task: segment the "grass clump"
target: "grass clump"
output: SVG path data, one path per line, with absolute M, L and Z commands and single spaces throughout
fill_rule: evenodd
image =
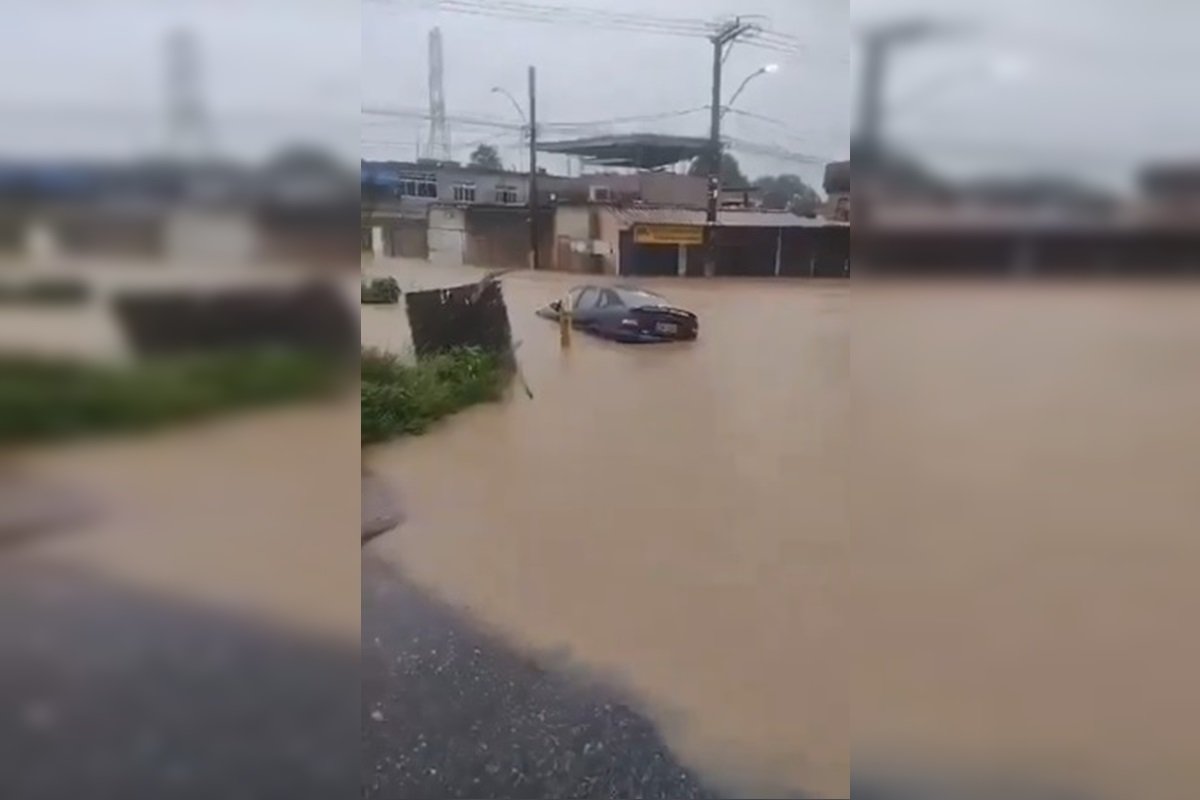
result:
M 425 432 L 432 423 L 472 405 L 499 400 L 509 379 L 499 356 L 477 348 L 464 348 L 449 351 L 413 362 L 376 350 L 364 350 L 361 355 L 361 442 L 366 444 Z
M 264 406 L 326 394 L 336 388 L 343 372 L 336 361 L 326 356 L 292 351 L 259 350 L 156 358 L 128 365 L 104 364 L 27 356 L 0 356 L 0 443 L 22 443 L 73 438 L 87 435 L 146 431 L 239 409 Z
M 399 284 L 394 278 L 387 277 L 361 283 L 361 304 L 395 304 L 399 302 L 402 292 Z

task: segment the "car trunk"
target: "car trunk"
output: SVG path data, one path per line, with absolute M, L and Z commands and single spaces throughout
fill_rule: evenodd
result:
M 654 306 L 636 308 L 631 311 L 631 316 L 638 321 L 641 332 L 658 336 L 686 339 L 696 338 L 698 331 L 698 321 L 696 315 L 681 309 Z

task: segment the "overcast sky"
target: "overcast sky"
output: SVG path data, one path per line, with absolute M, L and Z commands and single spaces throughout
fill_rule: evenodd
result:
M 963 34 L 898 52 L 889 84 L 893 105 L 890 129 L 895 139 L 947 169 L 967 173 L 1055 172 L 1076 175 L 1109 183 L 1128 178 L 1139 163 L 1154 158 L 1200 157 L 1200 105 L 1195 81 L 1200 58 L 1195 39 L 1200 27 L 1200 3 L 1188 0 L 1008 0 L 1002 4 L 958 0 L 853 0 L 852 20 L 856 28 L 869 21 L 921 14 L 965 24 Z M 991 78 L 980 65 L 997 59 L 1006 64 L 1023 63 L 1022 69 L 1001 69 Z
M 214 122 L 217 145 L 225 152 L 256 158 L 286 143 L 300 140 L 322 144 L 351 160 L 357 159 L 359 128 L 360 25 L 357 3 L 346 0 L 4 0 L 4 21 L 0 31 L 0 157 L 121 156 L 162 151 L 166 142 L 165 40 L 169 31 L 182 26 L 194 32 L 199 51 L 200 96 Z
M 709 49 L 704 40 L 422 10 L 418 0 L 106 0 L 4 0 L 5 24 L 0 27 L 0 156 L 122 155 L 160 151 L 166 146 L 164 42 L 168 31 L 181 26 L 194 30 L 201 53 L 200 95 L 213 120 L 219 147 L 234 154 L 258 156 L 292 140 L 317 141 L 347 157 L 411 158 L 428 128 L 423 120 L 363 116 L 362 106 L 423 111 L 428 107 L 427 35 L 435 24 L 444 31 L 446 105 L 449 115 L 515 124 L 516 111 L 490 88 L 502 84 L 524 102 L 525 70 L 531 62 L 540 68 L 539 110 L 542 122 L 596 121 L 693 109 L 709 103 Z M 675 18 L 710 19 L 735 13 L 767 15 L 771 27 L 802 40 L 802 52 L 791 56 L 738 45 L 726 65 L 726 97 L 741 79 L 766 63 L 779 62 L 781 69 L 752 83 L 736 104 L 741 111 L 775 121 L 729 114 L 725 132 L 736 139 L 817 163 L 767 157 L 734 147 L 751 175 L 792 170 L 819 184 L 822 162 L 847 154 L 857 51 L 851 44 L 851 29 L 868 21 L 921 13 L 969 24 L 967 33 L 898 53 L 890 80 L 890 132 L 900 141 L 944 168 L 962 173 L 1060 172 L 1116 182 L 1149 158 L 1200 156 L 1200 109 L 1195 82 L 1200 54 L 1193 41 L 1200 26 L 1200 1 L 1178 0 L 1009 0 L 1004 3 L 942 0 L 525 0 Z M 521 158 L 515 131 L 451 122 L 458 158 L 482 140 L 498 144 L 510 165 Z M 592 130 L 644 131 L 705 135 L 707 122 L 702 111 L 654 121 L 598 126 Z M 993 61 L 1008 65 L 992 76 L 984 66 Z
M 511 91 L 525 108 L 528 65 L 539 70 L 538 112 L 541 123 L 596 121 L 693 109 L 710 103 L 711 47 L 706 40 L 506 19 L 425 9 L 412 0 L 367 0 L 362 11 L 363 102 L 365 106 L 424 110 L 428 108 L 428 33 L 435 25 L 442 30 L 445 58 L 445 96 L 448 115 L 518 123 L 517 113 L 506 99 L 489 91 L 497 84 Z M 814 163 L 735 151 L 749 175 L 794 171 L 819 187 L 825 162 L 848 155 L 850 116 L 849 1 L 843 0 L 580 0 L 570 5 L 643 15 L 709 20 L 735 14 L 765 14 L 769 28 L 798 38 L 803 43 L 801 54 L 784 54 L 738 45 L 730 55 L 725 70 L 728 96 L 742 79 L 764 65 L 777 63 L 781 68 L 749 85 L 735 106 L 741 111 L 771 118 L 771 122 L 734 114 L 726 117 L 726 134 L 768 149 L 806 157 Z M 427 135 L 428 123 L 421 120 L 367 117 L 363 133 L 365 157 L 412 159 L 418 136 Z M 463 159 L 479 141 L 498 145 L 505 162 L 516 165 L 521 157 L 518 132 L 451 121 L 456 156 Z M 708 115 L 702 110 L 674 118 L 596 126 L 591 132 L 658 132 L 707 136 Z M 566 168 L 562 158 L 547 161 L 556 172 Z

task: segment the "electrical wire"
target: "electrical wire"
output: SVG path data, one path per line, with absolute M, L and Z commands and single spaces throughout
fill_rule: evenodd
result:
M 439 0 L 438 7 L 465 7 L 517 14 L 543 16 L 556 16 L 573 21 L 594 22 L 613 22 L 622 24 L 650 25 L 698 33 L 709 33 L 713 28 L 713 24 L 707 20 L 696 18 L 676 18 L 642 14 L 632 14 L 596 9 L 547 4 L 535 4 L 518 0 L 490 0 L 486 3 L 479 0 Z
M 418 0 L 416 6 L 424 9 L 518 21 L 551 24 L 569 24 L 614 30 L 709 39 L 721 28 L 721 24 L 698 18 L 679 18 L 607 11 L 602 9 L 527 2 L 520 0 Z M 792 35 L 768 29 L 764 24 L 751 22 L 750 36 L 743 35 L 737 41 L 759 48 L 789 54 L 803 53 L 801 41 Z M 373 0 L 378 5 L 392 5 L 397 0 Z

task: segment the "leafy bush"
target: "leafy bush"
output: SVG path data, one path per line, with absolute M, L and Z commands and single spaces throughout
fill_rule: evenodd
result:
M 394 278 L 387 277 L 380 279 L 375 279 L 361 284 L 361 304 L 395 304 L 399 302 L 402 292 L 398 282 Z
M 0 443 L 24 442 L 68 438 L 91 434 L 131 432 L 157 428 L 168 424 L 202 418 L 233 409 L 261 406 L 324 394 L 337 386 L 340 371 L 336 362 L 328 358 L 296 351 L 258 351 L 150 359 L 127 367 L 26 356 L 0 356 Z
M 479 349 L 465 348 L 446 352 L 411 363 L 378 350 L 363 350 L 361 357 L 361 438 L 363 443 L 377 442 L 406 435 L 415 435 L 425 432 L 432 423 L 471 405 L 499 400 L 507 383 L 508 374 L 497 356 Z

